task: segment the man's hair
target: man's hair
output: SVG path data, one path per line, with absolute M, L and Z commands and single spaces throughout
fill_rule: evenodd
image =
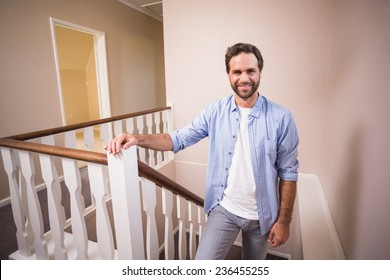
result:
M 248 54 L 253 53 L 256 57 L 257 58 L 259 71 L 261 72 L 263 68 L 263 59 L 261 53 L 257 47 L 253 45 L 245 43 L 238 43 L 226 49 L 225 60 L 226 70 L 228 74 L 230 70 L 230 61 L 233 57 L 238 55 L 243 52 Z

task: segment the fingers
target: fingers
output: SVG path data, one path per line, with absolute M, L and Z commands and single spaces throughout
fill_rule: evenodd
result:
M 268 239 L 268 242 L 271 247 L 277 247 L 282 245 L 286 242 L 285 240 L 274 237 L 273 239 Z
M 127 139 L 129 135 L 122 133 L 118 135 L 114 138 L 115 139 L 110 140 L 108 144 L 105 146 L 105 150 L 106 150 L 110 153 L 115 155 L 116 154 L 120 152 L 122 148 L 123 143 L 124 144 L 123 148 L 126 149 L 135 144 L 134 137 L 130 137 L 131 141 Z
M 283 245 L 286 241 L 288 239 L 286 239 L 274 229 L 273 228 L 270 232 L 268 239 L 268 242 L 271 247 L 277 247 Z

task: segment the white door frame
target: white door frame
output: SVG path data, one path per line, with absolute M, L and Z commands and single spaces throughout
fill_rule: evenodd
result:
M 106 46 L 105 33 L 100 31 L 95 30 L 75 24 L 64 21 L 50 17 L 50 20 L 55 61 L 56 67 L 56 71 L 58 83 L 58 88 L 60 97 L 61 109 L 62 114 L 63 124 L 66 125 L 66 120 L 61 82 L 60 69 L 57 48 L 55 29 L 55 25 L 59 25 L 76 30 L 77 31 L 88 33 L 94 36 L 94 45 L 96 65 L 97 87 L 98 93 L 100 117 L 105 118 L 111 117 L 111 109 L 109 89 L 108 74 L 106 51 Z

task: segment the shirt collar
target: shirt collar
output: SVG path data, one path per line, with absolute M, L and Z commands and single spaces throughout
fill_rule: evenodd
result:
M 266 99 L 260 93 L 259 97 L 256 102 L 252 108 L 250 115 L 254 117 L 259 118 L 264 104 Z M 234 98 L 234 94 L 230 96 L 230 104 L 231 102 L 230 108 L 230 112 L 237 111 L 238 111 L 238 108 L 236 103 L 235 102 Z

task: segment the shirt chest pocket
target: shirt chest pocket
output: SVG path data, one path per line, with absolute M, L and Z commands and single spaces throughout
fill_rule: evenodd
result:
M 269 160 L 272 165 L 274 165 L 276 161 L 277 155 L 277 142 L 272 140 L 264 140 L 264 147 L 265 151 L 266 159 Z

